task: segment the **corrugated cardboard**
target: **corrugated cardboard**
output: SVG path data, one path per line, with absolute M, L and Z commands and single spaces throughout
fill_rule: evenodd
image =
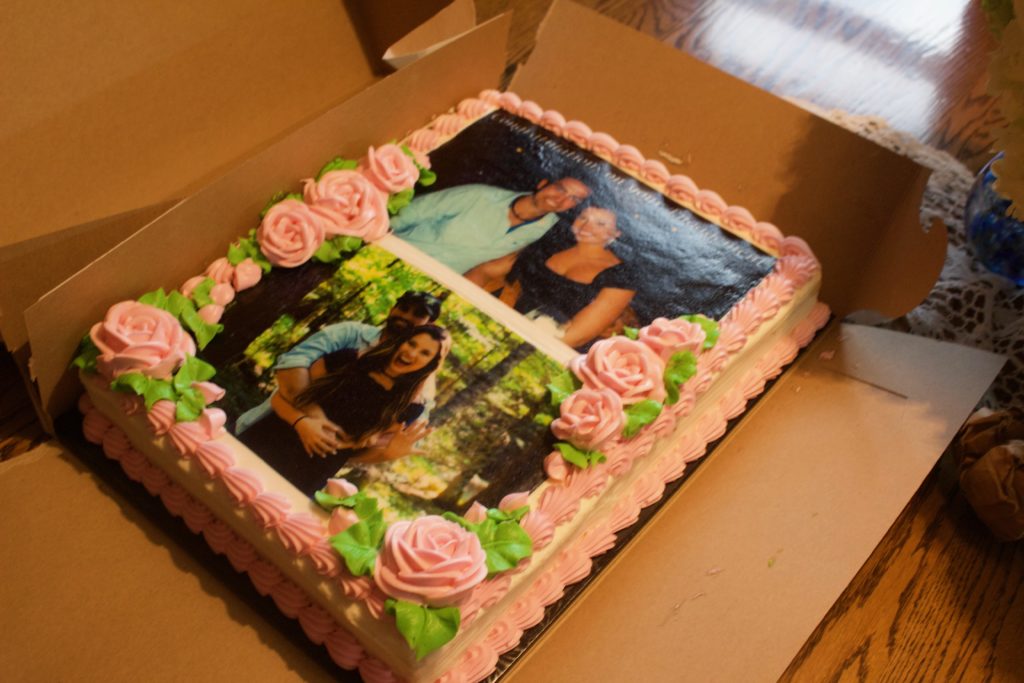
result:
M 733 680 L 769 679 L 782 670 L 911 495 L 999 364 L 989 355 L 888 333 L 854 331 L 830 365 L 811 355 L 783 379 L 641 536 L 515 674 L 516 680 L 677 679 L 686 665 L 696 672 L 713 671 L 727 646 Z M 840 313 L 868 306 L 892 314 L 907 310 L 929 289 L 941 262 L 945 232 L 921 233 L 916 214 L 926 173 L 923 169 L 659 44 L 567 2 L 555 2 L 530 62 L 513 83 L 520 93 L 615 135 L 652 156 L 663 150 L 669 166 L 794 234 L 807 236 L 826 266 L 826 297 Z M 176 286 L 248 228 L 268 195 L 295 186 L 333 153 L 353 153 L 405 132 L 465 96 L 496 85 L 503 66 L 506 17 L 471 32 L 296 130 L 171 210 L 28 308 L 26 320 L 45 411 L 57 412 L 70 404 L 62 372 L 81 334 L 112 302 L 158 286 Z M 129 542 L 123 518 L 88 519 L 89 545 L 117 542 L 117 556 L 80 555 L 92 568 L 88 600 L 77 602 L 60 589 L 52 601 L 49 592 L 81 567 L 71 564 L 36 578 L 30 566 L 44 561 L 38 553 L 13 549 L 12 580 L 0 582 L 3 605 L 15 604 L 34 631 L 14 641 L 3 667 L 59 678 L 57 651 L 97 647 L 96 633 L 80 625 L 103 612 L 104 643 L 150 625 L 159 612 L 167 632 L 188 636 L 179 653 L 195 652 L 192 663 L 219 666 L 199 634 L 267 666 L 225 669 L 318 679 L 301 654 L 284 646 L 284 665 L 275 653 L 281 646 L 204 579 L 200 593 L 216 598 L 201 619 L 175 610 L 199 598 L 187 577 L 168 577 L 158 593 L 132 588 L 139 602 L 124 601 L 118 575 L 163 577 L 168 558 L 146 556 L 153 537 Z M 3 495 L 8 534 L 27 544 L 41 537 L 60 539 L 62 557 L 75 555 L 77 534 L 63 534 L 66 501 Z M 87 477 L 60 460 L 60 475 L 39 460 L 26 460 L 17 491 L 84 490 L 76 506 L 103 509 L 103 489 L 69 482 Z M 143 638 L 110 648 L 146 653 L 133 662 L 152 662 L 151 677 L 175 678 L 174 662 L 160 659 L 162 644 Z M 102 679 L 121 678 L 116 661 L 88 660 Z M 696 637 L 706 648 L 688 647 L 682 663 L 680 641 Z M 0 487 L 11 481 L 13 467 L 0 467 Z M 879 439 L 895 423 L 899 444 Z M 624 643 L 637 655 L 614 662 Z M 117 598 L 115 615 L 103 611 L 111 595 Z M 834 500 L 814 494 L 818 486 L 833 493 Z M 806 430 L 808 410 L 814 414 L 815 431 Z M 865 416 L 851 430 L 850 414 Z

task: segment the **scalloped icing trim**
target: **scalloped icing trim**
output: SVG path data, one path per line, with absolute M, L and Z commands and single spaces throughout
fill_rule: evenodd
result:
M 635 147 L 620 144 L 607 133 L 595 132 L 580 121 L 567 121 L 556 110 L 545 110 L 510 93 L 482 92 L 479 99 L 466 99 L 402 141 L 423 153 L 443 144 L 476 120 L 500 108 L 520 116 L 608 160 L 613 165 L 700 216 L 778 257 L 774 271 L 747 294 L 720 322 L 731 331 L 730 343 L 716 354 L 702 354 L 698 360 L 698 376 L 687 383 L 694 399 L 707 390 L 726 361 L 744 349 L 748 339 L 821 268 L 807 244 L 797 237 L 784 237 L 775 225 L 756 221 L 746 208 L 727 204 L 716 192 L 701 189 L 687 176 L 671 175 L 660 161 L 645 159 Z M 634 483 L 631 502 L 617 504 L 608 519 L 576 539 L 557 561 L 528 592 L 539 600 L 541 619 L 544 607 L 560 597 L 564 586 L 588 576 L 591 557 L 614 547 L 614 533 L 636 521 L 640 509 L 662 498 L 665 483 L 683 475 L 685 463 L 704 456 L 706 444 L 722 434 L 728 418 L 742 413 L 747 401 L 764 387 L 829 318 L 828 308 L 819 302 L 805 320 L 794 327 L 718 405 L 718 418 L 704 417 L 696 427 L 698 444 L 691 440 L 658 463 L 659 477 L 647 474 Z M 193 428 L 177 429 L 171 409 L 160 402 L 147 415 L 154 435 L 169 433 L 183 458 L 196 458 L 209 479 L 221 481 L 224 491 L 239 507 L 247 507 L 265 530 L 273 531 L 278 542 L 296 557 L 322 556 L 312 563 L 319 574 L 333 578 L 346 596 L 363 600 L 371 612 L 382 614 L 382 594 L 347 573 L 342 564 L 322 558 L 327 533 L 326 522 L 307 513 L 292 513 L 289 501 L 265 492 L 256 473 L 236 467 L 229 449 L 216 448 L 215 440 Z M 523 525 L 535 529 L 539 550 L 551 542 L 555 528 L 574 519 L 583 500 L 599 497 L 611 479 L 629 471 L 635 461 L 647 456 L 659 438 L 671 432 L 676 420 L 687 415 L 694 401 L 682 400 L 633 440 L 610 443 L 608 462 L 583 470 L 572 469 L 564 481 L 549 481 Z M 128 477 L 142 483 L 152 495 L 159 495 L 174 516 L 183 516 L 194 533 L 203 533 L 215 519 L 207 509 L 206 516 L 167 487 L 176 487 L 191 501 L 195 501 L 143 455 L 115 440 L 106 455 L 119 460 Z M 349 637 L 327 635 L 307 617 L 311 629 L 342 668 L 356 668 L 378 680 L 396 680 L 382 663 L 371 658 L 355 658 Z M 100 445 L 114 425 L 83 398 L 84 430 L 87 440 Z M 470 646 L 459 661 L 469 667 L 439 680 L 478 680 L 494 669 L 483 670 L 479 643 Z M 468 600 L 473 618 L 484 606 L 476 594 L 488 593 L 487 606 L 498 603 L 510 586 L 499 577 L 481 583 Z M 215 551 L 227 555 L 236 568 L 253 566 L 248 551 L 218 533 Z M 524 628 L 496 617 L 505 633 L 483 638 L 484 643 L 516 645 L 511 634 Z M 303 608 L 290 590 L 274 599 L 283 610 L 300 616 Z M 121 402 L 126 416 L 140 412 L 138 400 Z M 532 620 L 537 611 L 529 607 Z

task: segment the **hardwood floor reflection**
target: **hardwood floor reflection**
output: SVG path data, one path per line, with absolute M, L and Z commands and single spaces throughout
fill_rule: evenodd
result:
M 1001 120 L 991 98 L 984 95 L 987 56 L 993 46 L 983 14 L 974 0 L 678 0 L 586 0 L 582 3 L 753 84 L 781 96 L 806 99 L 822 107 L 841 109 L 855 114 L 877 116 L 928 144 L 946 150 L 977 170 L 990 157 L 990 128 Z M 523 61 L 532 46 L 533 33 L 551 0 L 477 0 L 482 19 L 509 8 L 513 10 L 512 60 Z

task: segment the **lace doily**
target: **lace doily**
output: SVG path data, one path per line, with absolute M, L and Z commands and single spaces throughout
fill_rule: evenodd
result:
M 949 237 L 945 264 L 933 290 L 921 304 L 903 317 L 883 324 L 888 328 L 980 348 L 1007 356 L 1008 361 L 981 402 L 991 408 L 1024 407 L 1024 288 L 1018 288 L 1009 279 L 993 274 L 974 259 L 971 245 L 967 241 L 963 221 L 963 209 L 975 175 L 951 155 L 923 144 L 911 136 L 891 128 L 883 119 L 850 114 L 840 110 L 826 111 L 804 101 L 793 101 L 798 105 L 836 124 L 933 170 L 925 191 L 920 215 L 923 225 L 930 225 L 934 217 L 946 224 Z

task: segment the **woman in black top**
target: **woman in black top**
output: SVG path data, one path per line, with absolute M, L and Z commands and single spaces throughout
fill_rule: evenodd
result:
M 467 278 L 494 292 L 501 288 L 500 299 L 531 318 L 550 318 L 558 327 L 558 334 L 567 345 L 574 347 L 585 346 L 613 324 L 627 309 L 636 292 L 627 265 L 608 247 L 620 234 L 615 213 L 607 209 L 591 206 L 582 211 L 571 226 L 576 244 L 545 259 L 504 257 L 483 264 L 467 274 Z
M 327 372 L 299 394 L 292 405 L 276 393 L 271 402 L 279 419 L 264 419 L 243 433 L 240 439 L 283 476 L 308 495 L 322 487 L 347 462 L 370 463 L 395 459 L 409 453 L 416 441 L 428 433 L 425 422 L 420 419 L 426 407 L 415 401 L 425 380 L 440 367 L 449 342 L 445 329 L 432 325 L 425 325 L 409 330 L 360 354 L 352 349 L 335 352 L 325 357 Z M 325 417 L 338 426 L 337 437 L 342 446 L 337 452 L 322 457 L 307 454 L 295 429 L 300 422 L 315 415 Z

